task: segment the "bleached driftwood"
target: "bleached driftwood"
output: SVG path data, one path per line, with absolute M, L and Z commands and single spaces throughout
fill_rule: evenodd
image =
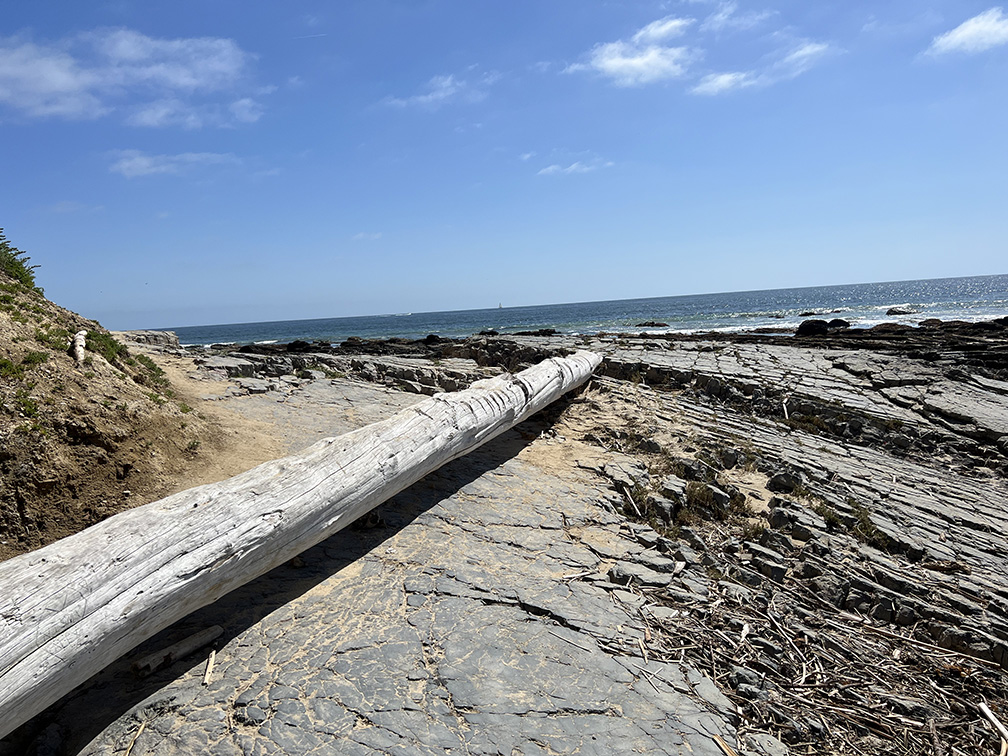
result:
M 465 391 L 432 396 L 384 421 L 318 443 L 298 455 L 264 464 L 222 483 L 198 487 L 119 514 L 84 531 L 26 555 L 0 563 L 0 738 L 129 650 L 172 623 L 286 561 L 334 533 L 432 471 L 482 445 L 588 380 L 602 358 L 586 351 L 567 357 L 549 359 L 520 373 L 478 382 Z
M 76 333 L 72 339 L 71 348 L 73 356 L 78 367 L 82 366 L 84 362 L 86 354 L 86 342 L 87 330 L 81 330 Z
M 163 649 L 155 652 L 133 662 L 131 666 L 134 673 L 139 677 L 145 677 L 161 668 L 187 656 L 197 650 L 211 643 L 223 634 L 223 628 L 218 625 L 213 625 Z

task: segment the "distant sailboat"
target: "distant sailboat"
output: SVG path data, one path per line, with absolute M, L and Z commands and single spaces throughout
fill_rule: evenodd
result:
M 499 303 L 498 307 L 500 308 L 498 309 L 502 309 L 502 303 Z

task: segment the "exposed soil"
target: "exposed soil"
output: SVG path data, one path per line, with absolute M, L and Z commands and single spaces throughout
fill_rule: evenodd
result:
M 208 390 L 187 378 L 184 358 L 158 357 L 158 363 L 115 342 L 99 324 L 57 306 L 37 292 L 0 275 L 0 560 L 34 549 L 100 521 L 113 514 L 195 485 L 225 478 L 283 453 L 265 424 L 245 421 L 204 401 L 197 412 L 195 396 Z M 78 366 L 68 349 L 74 332 L 89 331 L 87 358 Z

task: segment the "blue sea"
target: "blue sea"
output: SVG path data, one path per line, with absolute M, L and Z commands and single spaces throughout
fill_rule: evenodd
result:
M 1008 275 L 985 276 L 771 290 L 470 310 L 181 327 L 174 329 L 183 345 L 289 342 L 295 340 L 341 342 L 349 337 L 418 339 L 433 334 L 444 337 L 467 337 L 484 330 L 495 330 L 503 334 L 549 327 L 569 334 L 592 334 L 600 332 L 737 332 L 769 327 L 792 328 L 808 317 L 841 318 L 860 329 L 887 321 L 915 325 L 926 319 L 978 321 L 1008 316 Z M 639 327 L 646 320 L 667 324 L 660 327 Z M 886 315 L 891 308 L 901 308 L 906 314 Z

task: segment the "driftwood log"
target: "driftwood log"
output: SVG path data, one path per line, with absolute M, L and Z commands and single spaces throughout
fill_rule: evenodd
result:
M 39 550 L 0 563 L 0 738 L 140 643 L 180 619 L 311 547 L 431 472 L 499 435 L 589 379 L 602 358 L 586 351 L 567 357 L 550 359 L 517 374 L 478 382 L 465 391 L 432 396 L 384 421 L 318 443 L 297 455 L 267 463 L 221 483 L 198 487 L 128 511 Z
M 76 363 L 78 367 L 82 366 L 86 357 L 86 344 L 87 330 L 81 330 L 76 333 L 73 338 L 71 344 L 71 351 Z

